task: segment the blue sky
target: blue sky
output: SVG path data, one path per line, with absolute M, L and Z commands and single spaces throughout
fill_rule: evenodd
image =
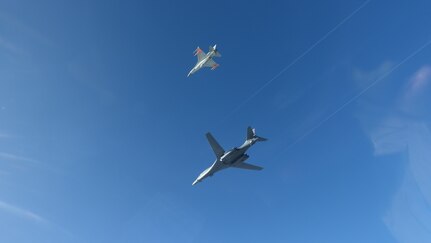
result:
M 261 1 L 33 1 L 0 1 L 0 242 L 330 242 L 431 242 L 431 114 L 428 105 L 431 101 L 431 18 L 429 1 Z M 258 134 L 270 140 L 250 149 L 250 162 L 264 167 L 263 171 L 224 170 L 192 188 L 191 182 L 215 160 L 204 134 L 210 130 L 226 149 L 242 144 L 248 125 L 256 128 Z M 185 77 L 196 61 L 193 52 L 198 45 L 204 50 L 216 43 L 223 56 L 217 60 L 220 66 L 216 71 L 202 70 L 189 78 Z

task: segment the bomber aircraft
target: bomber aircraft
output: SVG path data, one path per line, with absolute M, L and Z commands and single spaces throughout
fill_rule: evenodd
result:
M 219 171 L 223 169 L 231 167 L 252 170 L 261 170 L 264 168 L 243 162 L 249 158 L 249 157 L 245 152 L 254 144 L 259 141 L 266 141 L 267 139 L 257 136 L 254 129 L 248 126 L 247 131 L 247 136 L 245 141 L 240 147 L 236 147 L 230 150 L 225 152 L 223 148 L 222 148 L 211 134 L 212 133 L 207 133 L 206 136 L 210 145 L 215 153 L 216 159 L 211 166 L 203 171 L 192 184 L 193 186 L 197 183 Z

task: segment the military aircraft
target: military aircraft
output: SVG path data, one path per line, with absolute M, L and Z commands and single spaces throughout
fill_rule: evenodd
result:
M 199 48 L 198 46 L 193 55 L 197 56 L 198 60 L 196 64 L 186 77 L 188 77 L 192 74 L 193 74 L 199 70 L 203 67 L 211 67 L 211 71 L 212 70 L 216 69 L 219 65 L 213 59 L 213 57 L 221 57 L 221 55 L 218 51 L 216 45 L 209 47 L 209 51 L 210 52 L 206 53 Z
M 207 139 L 213 150 L 216 156 L 216 159 L 211 166 L 203 171 L 192 184 L 193 186 L 197 183 L 219 171 L 223 169 L 231 167 L 252 170 L 261 170 L 264 168 L 243 162 L 249 158 L 249 157 L 245 152 L 254 144 L 259 141 L 266 141 L 267 139 L 257 136 L 254 129 L 248 126 L 247 131 L 247 136 L 245 141 L 240 147 L 236 147 L 226 152 L 224 150 L 210 133 L 206 134 Z

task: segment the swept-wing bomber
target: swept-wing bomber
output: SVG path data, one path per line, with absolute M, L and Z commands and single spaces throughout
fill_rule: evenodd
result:
M 257 136 L 254 129 L 248 126 L 247 131 L 247 136 L 245 142 L 241 146 L 233 148 L 232 150 L 226 151 L 221 147 L 213 136 L 209 133 L 206 134 L 208 141 L 212 148 L 215 153 L 216 159 L 211 166 L 203 171 L 192 184 L 193 186 L 197 183 L 219 171 L 223 169 L 231 167 L 243 169 L 254 170 L 261 170 L 264 168 L 243 162 L 249 158 L 249 157 L 246 153 L 247 150 L 258 141 L 266 141 L 267 139 Z

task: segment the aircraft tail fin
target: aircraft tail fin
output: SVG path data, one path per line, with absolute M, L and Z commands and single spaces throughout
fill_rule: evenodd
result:
M 255 138 L 257 138 L 257 141 L 267 141 L 267 139 L 256 135 L 256 132 L 254 128 L 251 128 L 250 125 L 247 129 L 247 140 Z
M 217 57 L 221 57 L 221 54 L 220 53 L 217 49 L 216 45 L 212 46 L 209 46 L 209 51 L 211 51 L 209 52 L 214 51 L 214 56 Z
M 223 149 L 212 135 L 212 134 L 208 132 L 206 135 L 207 139 L 215 154 L 218 160 L 220 158 L 224 155 L 225 152 L 224 149 Z

